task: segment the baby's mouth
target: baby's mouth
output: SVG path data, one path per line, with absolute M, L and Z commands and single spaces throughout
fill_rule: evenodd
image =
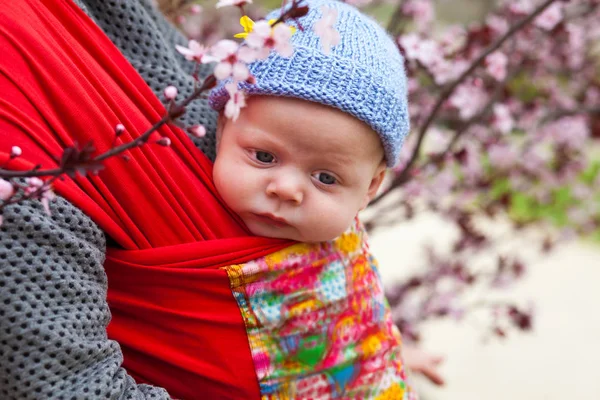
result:
M 285 227 L 291 225 L 285 219 L 281 218 L 269 213 L 260 214 L 254 213 L 252 213 L 252 216 L 257 220 L 264 223 L 278 227 Z

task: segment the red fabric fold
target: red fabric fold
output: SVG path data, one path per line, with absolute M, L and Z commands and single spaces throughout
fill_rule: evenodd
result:
M 130 161 L 115 157 L 106 162 L 106 169 L 96 176 L 79 177 L 57 182 L 55 190 L 85 212 L 112 238 L 117 246 L 108 249 L 105 265 L 109 280 L 109 303 L 113 316 L 108 335 L 122 345 L 127 371 L 140 380 L 166 388 L 172 396 L 187 399 L 245 399 L 260 398 L 242 317 L 231 293 L 226 273 L 217 267 L 249 261 L 285 247 L 289 242 L 250 236 L 240 221 L 220 200 L 211 181 L 212 164 L 193 144 L 182 130 L 172 126 L 163 126 L 150 142 L 161 136 L 170 137 L 172 145 L 168 148 L 150 144 L 129 151 Z M 105 34 L 70 0 L 22 0 L 3 4 L 0 13 L 0 164 L 18 171 L 40 164 L 44 168 L 52 168 L 66 146 L 93 141 L 99 153 L 111 148 L 115 124 L 122 123 L 127 130 L 116 143 L 133 140 L 158 121 L 165 111 L 160 101 Z M 8 155 L 13 144 L 23 148 L 22 157 L 8 161 Z

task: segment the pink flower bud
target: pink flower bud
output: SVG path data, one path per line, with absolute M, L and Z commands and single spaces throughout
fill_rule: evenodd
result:
M 191 6 L 190 9 L 191 14 L 198 14 L 202 11 L 202 7 L 200 5 L 196 4 L 195 4 Z
M 13 158 L 20 156 L 22 154 L 22 150 L 21 148 L 17 146 L 13 146 L 11 149 L 10 157 Z
M 196 125 L 189 128 L 189 132 L 194 136 L 200 138 L 204 137 L 206 134 L 206 130 L 204 126 L 202 125 Z
M 7 200 L 14 194 L 14 186 L 9 182 L 5 180 L 0 178 L 0 200 L 6 201 Z
M 156 144 L 163 146 L 168 147 L 171 145 L 171 141 L 170 139 L 166 137 L 163 137 L 156 141 Z
M 26 178 L 27 187 L 25 188 L 25 192 L 26 194 L 30 194 L 34 192 L 40 188 L 44 185 L 44 181 L 39 178 L 35 177 L 29 177 L 31 178 Z
M 120 123 L 115 126 L 115 132 L 117 136 L 121 135 L 125 130 L 124 124 L 120 124 Z
M 171 86 L 166 87 L 164 90 L 164 95 L 168 100 L 172 100 L 175 99 L 178 93 L 178 91 L 176 87 L 171 85 Z

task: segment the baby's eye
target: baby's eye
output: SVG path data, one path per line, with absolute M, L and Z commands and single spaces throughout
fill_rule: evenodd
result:
M 264 151 L 255 151 L 255 156 L 257 160 L 263 163 L 270 163 L 274 162 L 275 158 L 272 154 L 269 153 Z
M 320 173 L 315 173 L 313 176 L 320 182 L 326 185 L 332 185 L 336 183 L 336 178 L 330 174 L 323 172 L 318 172 Z

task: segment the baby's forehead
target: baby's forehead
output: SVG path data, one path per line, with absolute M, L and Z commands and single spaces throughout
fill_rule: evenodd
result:
M 314 153 L 329 157 L 339 158 L 351 162 L 353 157 L 363 156 L 372 157 L 382 160 L 383 155 L 383 147 L 379 135 L 368 125 L 354 116 L 335 108 L 318 103 L 289 97 L 261 96 L 250 97 L 246 108 L 242 109 L 237 128 L 242 129 L 249 135 L 257 139 L 268 141 L 288 149 L 304 153 Z

